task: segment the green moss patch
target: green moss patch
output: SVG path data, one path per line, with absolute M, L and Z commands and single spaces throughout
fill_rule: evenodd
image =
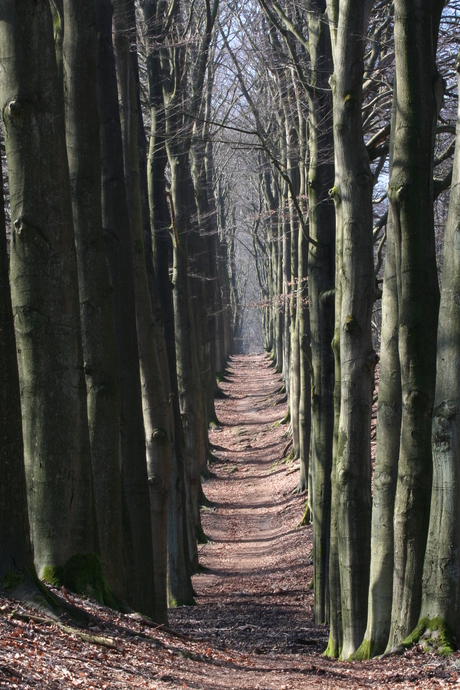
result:
M 311 522 L 311 513 L 310 508 L 307 500 L 306 499 L 305 504 L 305 508 L 303 516 L 301 520 L 297 526 L 299 528 L 310 524 Z
M 281 425 L 284 425 L 289 423 L 290 421 L 290 410 L 288 409 L 285 416 L 284 417 L 280 422 Z
M 437 653 L 443 656 L 448 656 L 454 651 L 456 647 L 450 627 L 442 617 L 435 617 L 431 619 L 426 617 L 421 619 L 415 629 L 402 643 L 407 648 L 419 643 L 425 651 Z
M 20 585 L 24 583 L 26 579 L 24 573 L 18 570 L 6 570 L 1 574 L 0 579 L 0 585 L 2 589 L 6 592 L 10 591 L 16 588 Z
M 228 382 L 228 378 L 226 378 L 226 373 L 223 371 L 221 371 L 216 373 L 216 381 L 217 383 Z
M 293 448 L 285 458 L 285 464 L 287 464 L 296 459 L 296 454 Z
M 374 654 L 374 642 L 371 640 L 364 639 L 360 646 L 355 653 L 351 656 L 349 660 L 354 661 L 359 661 L 368 660 L 372 658 Z
M 326 650 L 323 652 L 323 656 L 329 658 L 335 659 L 339 658 L 341 651 L 340 649 L 336 649 L 334 643 L 332 636 L 329 636 L 328 644 Z
M 96 554 L 76 554 L 70 558 L 64 566 L 48 566 L 44 568 L 42 579 L 49 584 L 56 587 L 64 586 L 75 593 L 88 596 L 95 599 L 100 603 L 111 607 L 117 609 L 119 608 L 118 603 L 105 581 L 101 560 Z
M 210 451 L 208 451 L 207 456 L 207 464 L 209 465 L 217 463 L 219 460 L 216 455 L 215 455 Z
M 54 587 L 58 587 L 65 586 L 66 575 L 64 566 L 46 566 L 43 571 L 42 580 L 48 584 Z
M 191 597 L 185 600 L 177 599 L 170 597 L 168 599 L 168 604 L 169 608 L 176 608 L 184 606 L 195 606 L 196 602 L 193 596 L 189 596 Z

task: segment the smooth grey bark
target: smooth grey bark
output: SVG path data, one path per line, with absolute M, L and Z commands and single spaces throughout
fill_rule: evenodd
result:
M 330 628 L 328 644 L 324 654 L 332 658 L 337 658 L 341 656 L 343 641 L 342 612 L 340 572 L 339 551 L 339 512 L 336 508 L 339 501 L 338 460 L 338 447 L 341 401 L 341 369 L 340 346 L 342 287 L 342 264 L 335 262 L 335 309 L 334 332 L 332 347 L 334 354 L 334 387 L 333 391 L 334 407 L 334 422 L 331 477 L 331 506 L 330 529 L 329 562 L 329 618 Z M 335 243 L 337 256 L 341 256 L 343 252 L 343 228 L 341 220 L 341 208 L 339 204 L 336 208 L 336 228 Z
M 10 594 L 28 578 L 35 576 L 32 547 L 30 542 L 22 432 L 19 381 L 9 278 L 3 194 L 3 176 L 0 175 L 0 380 L 1 384 L 0 389 L 0 588 Z M 0 36 L 2 34 L 0 21 Z
M 432 170 L 433 166 L 434 134 L 437 115 L 434 90 L 441 84 L 434 64 L 440 13 L 444 2 L 415 2 L 411 0 L 395 0 L 395 47 L 397 102 L 393 140 L 393 162 L 388 192 L 395 235 L 396 271 L 398 286 L 398 335 L 402 398 L 401 434 L 394 518 L 394 565 L 392 617 L 388 648 L 400 643 L 414 628 L 417 623 L 421 604 L 423 563 L 428 528 L 432 470 L 431 432 L 436 370 L 436 337 L 439 301 L 434 235 Z
M 199 438 L 200 427 L 199 411 L 196 407 L 199 383 L 197 377 L 193 316 L 190 300 L 190 289 L 188 275 L 188 241 L 187 237 L 190 227 L 188 170 L 184 160 L 172 154 L 170 158 L 171 174 L 171 197 L 174 210 L 177 233 L 177 237 L 174 243 L 173 281 L 174 285 L 173 297 L 174 305 L 178 387 L 181 414 L 185 440 L 185 480 L 187 515 L 187 531 L 190 560 L 193 572 L 197 572 L 198 564 L 196 518 L 199 502 L 199 476 L 201 463 Z
M 161 307 L 169 377 L 171 407 L 173 416 L 174 441 L 168 514 L 168 598 L 171 606 L 190 604 L 194 602 L 190 576 L 188 541 L 187 537 L 183 427 L 180 413 L 177 377 L 172 286 L 169 274 L 169 267 L 172 262 L 171 221 L 167 203 L 165 170 L 167 163 L 165 143 L 165 111 L 163 100 L 159 39 L 161 32 L 161 4 L 144 0 L 141 5 L 146 27 L 148 90 L 151 124 L 148 160 L 148 179 L 150 222 L 155 280 Z
M 123 562 L 121 463 L 120 450 L 120 400 L 117 357 L 112 305 L 112 291 L 109 280 L 102 229 L 99 118 L 97 106 L 97 39 L 94 0 L 64 0 L 63 15 L 65 26 L 63 52 L 64 95 L 66 120 L 66 135 L 77 258 L 83 348 L 93 480 L 101 559 L 107 582 L 114 593 L 123 598 L 127 596 Z
M 283 313 L 281 337 L 282 341 L 282 370 L 288 405 L 288 414 L 290 419 L 290 401 L 291 397 L 290 382 L 290 361 L 291 357 L 290 338 L 290 302 L 292 289 L 291 280 L 291 235 L 288 210 L 289 206 L 289 188 L 286 180 L 280 180 L 281 190 L 281 197 L 283 205 L 279 217 L 279 230 L 282 249 L 280 257 L 282 280 L 282 288 L 280 294 L 282 309 Z M 287 168 L 287 144 L 284 135 L 285 118 L 280 123 L 280 129 L 282 133 L 280 138 L 281 154 L 281 164 L 283 168 Z
M 458 637 L 460 630 L 459 604 L 460 564 L 459 462 L 460 458 L 459 412 L 460 408 L 460 363 L 459 359 L 460 329 L 459 297 L 460 293 L 460 245 L 459 241 L 460 195 L 460 109 L 457 118 L 456 143 L 449 207 L 444 244 L 444 257 L 441 298 L 437 339 L 437 372 L 432 431 L 433 475 L 429 529 L 423 571 L 422 601 L 420 618 L 441 618 L 447 625 L 454 636 Z M 457 82 L 460 82 L 460 56 L 456 57 Z
M 218 423 L 214 406 L 214 394 L 217 388 L 216 373 L 222 372 L 227 355 L 224 328 L 216 242 L 218 236 L 215 205 L 212 192 L 208 186 L 213 182 L 208 177 L 208 167 L 212 165 L 211 161 L 207 162 L 208 156 L 212 156 L 212 141 L 206 142 L 209 135 L 208 127 L 204 126 L 198 132 L 198 141 L 191 147 L 191 169 L 198 220 L 197 252 L 194 260 L 197 265 L 196 273 L 202 272 L 200 278 L 202 297 L 198 299 L 197 306 L 200 307 L 203 333 L 208 339 L 204 344 L 202 377 L 204 385 L 203 398 L 205 409 L 204 421 L 206 425 Z
M 58 79 L 51 14 L 48 2 L 25 0 L 16 2 L 5 0 L 0 7 L 0 62 L 2 70 L 0 97 L 8 164 L 12 226 L 11 251 L 11 287 L 20 376 L 24 447 L 31 532 L 37 570 L 40 577 L 48 565 L 51 569 L 64 565 L 72 555 L 95 552 L 97 544 L 94 521 L 90 455 L 83 362 L 76 262 L 65 135 L 64 106 L 61 86 Z
M 171 177 L 171 188 L 170 197 L 174 237 L 173 291 L 177 374 L 179 398 L 185 441 L 185 490 L 187 505 L 186 515 L 190 562 L 194 571 L 198 565 L 195 524 L 198 513 L 200 457 L 200 435 L 202 431 L 200 412 L 196 409 L 198 380 L 196 346 L 193 330 L 193 323 L 188 280 L 187 234 L 190 229 L 191 206 L 188 165 L 194 122 L 200 107 L 212 33 L 218 6 L 218 0 L 205 0 L 202 15 L 199 19 L 193 6 L 188 22 L 184 17 L 183 6 L 179 3 L 172 6 L 170 16 L 165 5 L 158 6 L 157 26 L 161 32 L 167 24 L 174 36 L 181 37 L 196 21 L 202 31 L 197 30 L 196 41 L 181 43 L 179 48 L 166 42 L 160 46 L 160 75 L 163 99 L 165 142 Z
M 279 248 L 278 243 L 277 215 L 278 196 L 276 187 L 272 190 L 271 179 L 272 179 L 268 162 L 264 155 L 260 162 L 262 169 L 260 176 L 264 202 L 264 209 L 267 216 L 267 235 L 269 239 L 269 304 L 267 309 L 270 326 L 270 332 L 271 356 L 276 368 L 278 368 L 279 353 L 278 355 L 279 341 L 278 337 L 279 329 L 279 308 L 277 286 L 277 257 Z
M 371 536 L 372 551 L 371 555 L 367 626 L 363 641 L 355 655 L 355 659 L 366 659 L 384 653 L 390 632 L 393 586 L 394 544 L 394 506 L 398 468 L 401 426 L 401 377 L 398 346 L 398 295 L 396 271 L 395 240 L 391 212 L 390 208 L 386 230 L 385 261 L 382 299 L 382 316 L 377 421 L 377 435 L 373 493 Z M 393 128 L 397 102 L 395 83 L 392 118 Z M 390 152 L 390 171 L 394 153 Z
M 376 360 L 371 337 L 371 319 L 375 284 L 373 256 L 372 176 L 363 138 L 361 110 L 365 34 L 371 2 L 342 0 L 327 3 L 330 24 L 334 72 L 331 78 L 332 89 L 335 163 L 335 185 L 332 193 L 338 210 L 336 214 L 337 231 L 342 233 L 342 253 L 337 252 L 336 258 L 341 272 L 341 303 L 337 305 L 336 318 L 340 319 L 340 347 L 341 399 L 337 456 L 338 504 L 334 507 L 338 512 L 338 537 L 343 634 L 342 658 L 347 659 L 358 649 L 363 637 L 367 620 L 367 595 L 369 579 L 371 505 L 370 478 L 370 428 L 374 371 Z
M 122 410 L 121 437 L 124 488 L 133 552 L 133 563 L 126 563 L 130 577 L 130 603 L 144 613 L 155 616 L 152 539 L 142 406 L 138 345 L 136 327 L 133 262 L 133 255 L 124 175 L 122 141 L 118 103 L 117 82 L 112 41 L 112 6 L 109 0 L 96 0 L 96 14 L 98 33 L 98 103 L 101 126 L 102 216 L 108 266 L 113 289 L 113 303 Z
M 130 0 L 114 0 L 114 46 L 117 70 L 123 149 L 124 168 L 133 257 L 136 318 L 145 438 L 152 536 L 155 597 L 155 621 L 162 623 L 167 623 L 167 516 L 170 481 L 172 440 L 170 424 L 169 404 L 161 371 L 157 342 L 156 326 L 154 321 L 144 252 L 142 206 L 139 167 L 138 126 L 138 97 L 134 69 L 135 55 L 130 53 L 135 37 L 136 28 L 134 2 Z
M 208 259 L 211 263 L 209 267 L 214 280 L 214 303 L 216 312 L 214 316 L 215 326 L 215 336 L 216 340 L 214 350 L 215 359 L 214 366 L 215 371 L 222 371 L 229 356 L 233 349 L 233 334 L 231 313 L 230 278 L 229 272 L 235 271 L 234 252 L 228 253 L 229 246 L 227 242 L 221 243 L 218 232 L 218 213 L 213 189 L 215 176 L 214 163 L 214 152 L 212 138 L 208 137 L 205 150 L 204 161 L 206 176 L 206 185 L 209 208 L 212 224 L 212 231 L 208 239 L 209 252 Z M 212 89 L 212 84 L 208 78 L 208 90 Z M 208 112 L 211 108 L 210 97 L 208 97 L 209 103 Z M 215 417 L 214 403 L 211 408 Z M 213 393 L 217 390 L 217 383 Z
M 298 274 L 296 328 L 298 332 L 299 358 L 299 446 L 300 474 L 299 483 L 296 489 L 297 493 L 308 490 L 308 480 L 310 461 L 312 407 L 311 402 L 311 348 L 310 325 L 310 313 L 308 297 L 308 285 L 307 281 L 308 271 L 308 238 L 303 228 L 299 228 L 298 239 Z M 309 498 L 311 511 L 311 494 Z
M 382 307 L 381 351 L 378 399 L 377 426 L 377 441 L 373 493 L 371 540 L 372 548 L 370 572 L 368 611 L 368 620 L 363 642 L 356 654 L 356 658 L 368 658 L 385 652 L 390 629 L 393 588 L 394 540 L 394 506 L 397 476 L 401 425 L 401 383 L 398 350 L 398 299 L 395 270 L 395 253 L 394 240 L 390 220 L 387 227 L 387 232 Z
M 315 621 L 322 624 L 328 620 L 328 584 L 332 454 L 334 419 L 333 391 L 334 387 L 334 354 L 331 346 L 334 332 L 334 299 L 332 291 L 335 283 L 335 217 L 334 206 L 328 192 L 334 185 L 334 165 L 332 119 L 332 100 L 328 85 L 329 76 L 332 70 L 332 59 L 329 29 L 325 20 L 326 0 L 313 0 L 307 4 L 312 87 L 309 91 L 309 137 L 308 144 L 309 156 L 308 179 L 309 221 L 310 238 L 314 241 L 308 245 L 308 286 L 311 351 L 311 460 L 314 478 L 312 489 L 314 567 Z
M 214 388 L 213 383 L 210 379 L 209 344 L 209 331 L 206 311 L 203 307 L 206 303 L 206 294 L 204 277 L 206 273 L 203 267 L 202 254 L 205 249 L 202 241 L 198 210 L 196 206 L 194 185 L 190 167 L 187 168 L 188 198 L 187 210 L 189 215 L 187 243 L 189 266 L 190 311 L 192 322 L 192 340 L 194 344 L 192 355 L 193 374 L 196 381 L 194 406 L 197 429 L 197 463 L 196 482 L 192 483 L 195 533 L 198 544 L 205 540 L 201 523 L 200 504 L 203 493 L 201 482 L 201 473 L 206 471 L 208 440 L 208 424 L 206 418 L 206 398 L 207 386 Z M 195 500 L 195 491 L 197 495 Z
M 300 454 L 300 428 L 299 413 L 301 384 L 300 379 L 300 321 L 297 317 L 297 312 L 302 309 L 299 278 L 299 258 L 298 235 L 303 230 L 299 227 L 300 223 L 294 201 L 298 202 L 300 192 L 299 147 L 299 136 L 297 131 L 301 126 L 301 122 L 287 121 L 286 129 L 288 154 L 287 173 L 290 179 L 289 216 L 290 248 L 290 288 L 291 292 L 289 301 L 290 321 L 290 357 L 289 368 L 290 390 L 290 415 L 293 444 L 293 456 L 298 458 Z M 290 119 L 294 120 L 292 114 Z

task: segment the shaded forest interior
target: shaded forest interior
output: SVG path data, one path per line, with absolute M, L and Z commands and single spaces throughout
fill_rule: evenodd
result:
M 196 604 L 193 578 L 200 570 L 201 546 L 208 541 L 203 513 L 210 507 L 206 487 L 220 452 L 218 438 L 227 425 L 225 402 L 232 358 L 252 353 L 240 369 L 247 387 L 268 356 L 286 409 L 278 421 L 288 434 L 280 456 L 299 466 L 293 491 L 313 541 L 303 552 L 305 572 L 311 567 L 312 624 L 329 628 L 325 657 L 357 661 L 404 653 L 414 645 L 446 657 L 455 652 L 460 634 L 460 159 L 458 100 L 460 6 L 456 0 L 260 0 L 241 3 L 224 0 L 0 0 L 0 80 L 2 183 L 0 262 L 0 473 L 0 589 L 47 619 L 88 622 L 88 611 L 60 594 L 69 590 L 122 613 L 137 612 L 164 626 L 171 610 Z M 253 443 L 243 432 L 240 462 Z

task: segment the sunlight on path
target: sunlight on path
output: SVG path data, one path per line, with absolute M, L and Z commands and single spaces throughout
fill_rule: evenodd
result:
M 217 462 L 210 467 L 214 476 L 202 486 L 206 495 L 213 505 L 212 509 L 203 509 L 203 527 L 211 542 L 200 548 L 200 562 L 205 571 L 194 578 L 198 607 L 191 615 L 196 622 L 209 617 L 208 626 L 203 632 L 223 633 L 230 617 L 235 620 L 231 637 L 222 634 L 221 638 L 242 649 L 269 653 L 277 650 L 305 651 L 297 642 L 302 635 L 319 646 L 325 644 L 325 629 L 311 624 L 312 594 L 308 587 L 312 574 L 310 558 L 311 526 L 297 529 L 304 507 L 305 496 L 292 495 L 298 483 L 298 461 L 286 465 L 282 456 L 289 439 L 287 426 L 279 424 L 286 414 L 286 405 L 280 392 L 281 381 L 266 355 L 233 356 L 222 390 L 229 397 L 216 401 L 217 414 L 222 426 L 209 434 Z M 183 616 L 174 612 L 174 618 Z

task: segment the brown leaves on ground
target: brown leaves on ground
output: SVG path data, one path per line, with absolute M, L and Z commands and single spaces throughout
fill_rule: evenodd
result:
M 203 526 L 211 542 L 199 548 L 202 571 L 194 579 L 198 605 L 170 611 L 170 630 L 156 626 L 137 615 L 123 615 L 66 593 L 72 602 L 86 609 L 92 621 L 84 631 L 95 640 L 87 641 L 78 631 L 70 634 L 53 622 L 38 622 L 29 608 L 7 599 L 0 600 L 0 688 L 98 689 L 139 688 L 189 688 L 209 690 L 301 690 L 309 688 L 435 688 L 460 687 L 460 662 L 458 653 L 448 660 L 424 653 L 417 647 L 401 656 L 358 663 L 339 662 L 322 658 L 328 635 L 326 627 L 312 624 L 313 592 L 307 588 L 312 576 L 311 547 L 311 526 L 296 528 L 303 514 L 305 496 L 291 493 L 298 483 L 298 462 L 279 462 L 288 442 L 286 425 L 277 424 L 286 413 L 277 390 L 282 385 L 265 355 L 232 358 L 228 381 L 220 385 L 228 397 L 216 402 L 217 416 L 223 425 L 211 433 L 216 461 L 211 467 L 212 477 L 204 483 L 204 491 L 213 506 L 203 509 Z

